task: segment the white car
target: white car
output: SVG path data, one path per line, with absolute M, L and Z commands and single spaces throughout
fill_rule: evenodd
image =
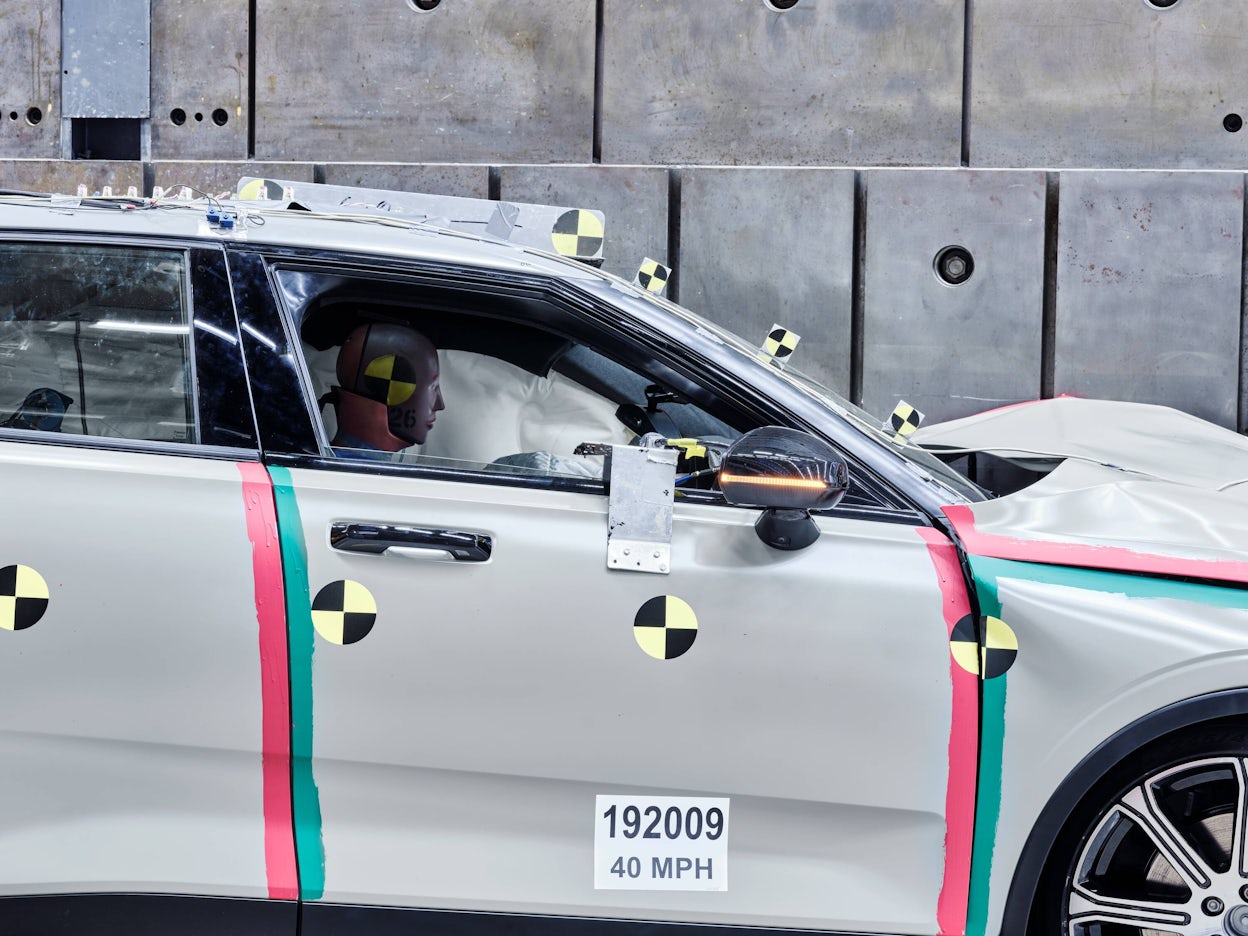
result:
M 746 342 L 645 289 L 563 256 L 600 257 L 602 227 L 584 214 L 484 203 L 475 222 L 379 205 L 373 192 L 331 212 L 314 187 L 259 186 L 273 200 L 231 202 L 0 196 L 0 933 L 663 933 L 800 930 L 881 934 L 1248 934 L 1248 447 L 1239 436 L 1167 409 L 1096 401 L 1050 400 L 917 431 L 905 406 L 884 425 L 798 373 L 785 330 Z M 994 497 L 945 462 L 985 452 L 1034 472 L 1016 492 Z

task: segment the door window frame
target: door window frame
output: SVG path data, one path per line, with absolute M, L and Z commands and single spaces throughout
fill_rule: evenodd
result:
M 296 310 L 286 308 L 277 279 L 278 270 L 299 270 L 320 274 L 396 281 L 488 297 L 502 295 L 535 300 L 549 307 L 558 321 L 576 323 L 570 334 L 544 320 L 524 323 L 576 340 L 618 361 L 621 348 L 659 368 L 663 376 L 654 379 L 696 387 L 762 424 L 787 425 L 828 438 L 847 457 L 851 473 L 874 503 L 841 504 L 821 515 L 930 526 L 929 517 L 916 503 L 796 411 L 758 393 L 752 385 L 716 368 L 715 364 L 652 323 L 629 320 L 621 322 L 613 306 L 589 292 L 555 277 L 381 256 L 319 252 L 260 245 L 234 245 L 229 251 L 242 316 L 258 316 L 250 324 L 243 318 L 243 341 L 250 373 L 269 370 L 262 361 L 286 357 L 293 361 L 276 396 L 291 401 L 284 417 L 257 413 L 265 459 L 286 466 L 604 495 L 606 481 L 549 475 L 522 475 L 445 465 L 359 460 L 331 456 L 295 321 Z M 726 505 L 719 492 L 686 490 L 680 502 Z M 275 347 L 268 347 L 246 334 L 254 329 L 263 332 Z M 252 387 L 255 400 L 269 399 L 271 387 Z M 240 291 L 239 273 L 252 281 L 244 285 L 251 301 L 244 301 Z M 257 296 L 261 271 L 268 296 Z M 520 321 L 513 316 L 498 315 L 503 320 Z M 237 263 L 246 252 L 249 263 Z

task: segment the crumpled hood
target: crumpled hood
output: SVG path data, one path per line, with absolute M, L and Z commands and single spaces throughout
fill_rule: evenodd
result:
M 1248 583 L 1248 438 L 1167 407 L 1109 401 L 1060 398 L 1005 408 L 918 430 L 912 439 L 937 452 L 988 452 L 1027 467 L 1041 470 L 1057 465 L 1045 478 L 1014 494 L 981 503 L 946 507 L 945 513 L 971 554 L 1055 564 Z
M 1200 486 L 1223 487 L 1248 480 L 1248 438 L 1172 408 L 1147 404 L 1063 397 L 1003 407 L 961 419 L 919 428 L 911 440 L 936 453 L 989 452 L 1028 469 L 1045 470 L 1068 458 L 1111 466 L 1161 479 Z

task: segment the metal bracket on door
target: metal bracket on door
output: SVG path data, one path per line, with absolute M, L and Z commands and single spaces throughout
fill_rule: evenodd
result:
M 607 555 L 607 568 L 614 570 L 667 574 L 670 570 L 672 526 L 677 451 L 661 447 L 643 447 L 615 445 L 607 453 L 605 472 L 609 485 L 609 501 Z

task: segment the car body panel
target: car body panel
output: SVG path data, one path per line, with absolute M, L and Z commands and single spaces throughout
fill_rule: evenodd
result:
M 915 438 L 930 450 L 948 454 L 985 451 L 1028 469 L 1050 472 L 1022 490 L 981 503 L 949 505 L 944 512 L 969 556 L 982 614 L 1000 616 L 1015 633 L 1019 660 L 1005 675 L 984 682 L 977 824 L 969 935 L 997 932 L 1016 865 L 1031 829 L 1054 791 L 1097 744 L 1174 702 L 1244 685 L 1248 594 L 1237 587 L 1248 581 L 1244 544 L 1248 539 L 1248 439 L 1165 406 L 1064 398 L 1022 404 L 920 429 Z
M 983 724 L 975 851 L 968 936 L 998 932 L 1013 872 L 1036 820 L 1058 786 L 1099 743 L 1174 702 L 1243 685 L 1248 659 L 1248 591 L 1211 585 L 999 559 L 971 557 L 982 612 L 1003 619 L 1017 636 L 1018 658 L 1004 675 L 984 681 Z
M 605 497 L 326 471 L 273 468 L 283 537 L 301 537 L 307 556 L 307 593 L 291 600 L 292 679 L 311 678 L 310 687 L 294 686 L 295 720 L 311 715 L 311 775 L 295 802 L 300 836 L 314 835 L 304 822 L 315 798 L 324 859 L 324 891 L 318 894 L 307 841 L 299 847 L 305 898 L 339 902 L 933 934 L 945 874 L 953 695 L 940 588 L 925 537 L 902 525 L 822 518 L 819 543 L 794 554 L 767 549 L 751 529 L 756 512 L 709 505 L 677 506 L 670 576 L 608 571 L 605 559 Z M 594 794 L 731 796 L 730 883 L 727 893 L 595 891 L 592 871 Z M 494 553 L 483 563 L 343 553 L 328 546 L 327 527 L 335 519 L 403 523 L 485 533 L 494 538 Z M 326 582 L 358 581 L 376 598 L 377 624 L 358 644 L 334 645 L 296 617 Z M 663 593 L 682 597 L 698 614 L 698 636 L 688 653 L 665 662 L 643 654 L 631 631 L 639 607 Z M 869 720 L 845 716 L 865 706 L 879 713 Z M 539 586 L 554 563 L 559 587 Z M 966 696 L 961 718 L 974 718 L 974 697 Z
M 1187 577 L 1234 583 L 1248 582 L 1248 562 L 1238 544 L 1248 541 L 1248 497 L 1129 475 L 1115 469 L 1066 462 L 1033 486 L 1011 495 L 977 505 L 950 505 L 945 513 L 972 554 L 1060 565 Z
M 1238 583 L 1248 582 L 1248 565 L 1242 545 L 1248 541 L 1248 438 L 1170 408 L 1142 404 L 1064 398 L 1017 405 L 920 430 L 915 437 L 930 450 L 947 454 L 985 452 L 1049 474 L 1019 491 L 984 503 L 951 505 L 944 512 L 971 554 L 1061 565 L 1191 577 Z
M 237 225 L 228 229 L 207 222 L 207 204 L 167 201 L 143 210 L 121 210 L 118 202 L 106 210 L 86 199 L 59 196 L 53 205 L 42 199 L 1 197 L 5 230 L 69 234 L 101 234 L 116 242 L 129 238 L 159 238 L 234 245 L 255 243 L 320 251 L 337 250 L 398 259 L 405 258 L 447 263 L 463 262 L 508 272 L 549 272 L 571 281 L 606 277 L 585 264 L 534 250 L 423 225 L 415 220 L 266 209 L 243 201 L 229 206 L 240 214 Z
M 266 865 L 263 803 L 261 667 L 257 644 L 254 582 L 241 475 L 233 461 L 0 441 L 0 505 L 7 530 L 25 532 L 4 537 L 0 565 L 21 564 L 39 572 L 51 593 L 46 612 L 33 626 L 2 635 L 10 641 L 0 656 L 0 680 L 7 700 L 0 715 L 0 802 L 0 894 L 118 890 L 273 897 Z
M 1167 408 L 1074 399 L 1030 404 L 918 430 L 913 439 L 945 454 L 990 452 L 1049 476 L 995 501 L 865 414 L 698 316 L 588 267 L 537 251 L 393 218 L 337 217 L 237 203 L 234 229 L 210 222 L 206 205 L 0 196 L 0 226 L 7 240 L 190 248 L 199 417 L 213 444 L 177 446 L 0 429 L 5 526 L 0 562 L 40 570 L 51 592 L 46 617 L 14 637 L 22 653 L 0 653 L 2 787 L 0 895 L 121 891 L 173 895 L 304 900 L 307 919 L 396 920 L 391 911 L 464 911 L 465 926 L 641 921 L 981 936 L 999 931 L 1009 890 L 1037 819 L 1094 751 L 1173 705 L 1246 686 L 1248 442 Z M 485 297 L 524 292 L 612 337 L 631 365 L 719 393 L 759 418 L 817 434 L 838 446 L 871 497 L 816 518 L 822 537 L 803 551 L 772 551 L 751 528 L 759 512 L 689 499 L 676 502 L 670 574 L 607 571 L 607 491 L 600 482 L 499 478 L 453 466 L 351 462 L 329 450 L 291 310 L 277 299 L 275 265 L 451 284 Z M 596 794 L 730 797 L 729 891 L 594 890 Z M 496 548 L 486 563 L 332 549 L 329 525 L 344 521 L 402 523 L 489 534 Z M 647 656 L 632 630 L 641 607 L 664 595 L 689 602 L 700 634 L 682 656 Z M 316 633 L 313 616 L 326 585 L 350 582 L 368 590 L 376 616 L 360 641 L 335 643 Z M 1004 623 L 1017 648 L 1006 671 L 981 673 L 992 617 Z
M 920 427 L 911 438 L 929 451 L 940 453 L 989 452 L 1024 467 L 1047 470 L 1066 460 L 1100 465 L 1179 484 L 1225 491 L 1248 479 L 1248 438 L 1167 406 L 1118 401 L 1062 397 L 1010 405 L 956 420 Z

